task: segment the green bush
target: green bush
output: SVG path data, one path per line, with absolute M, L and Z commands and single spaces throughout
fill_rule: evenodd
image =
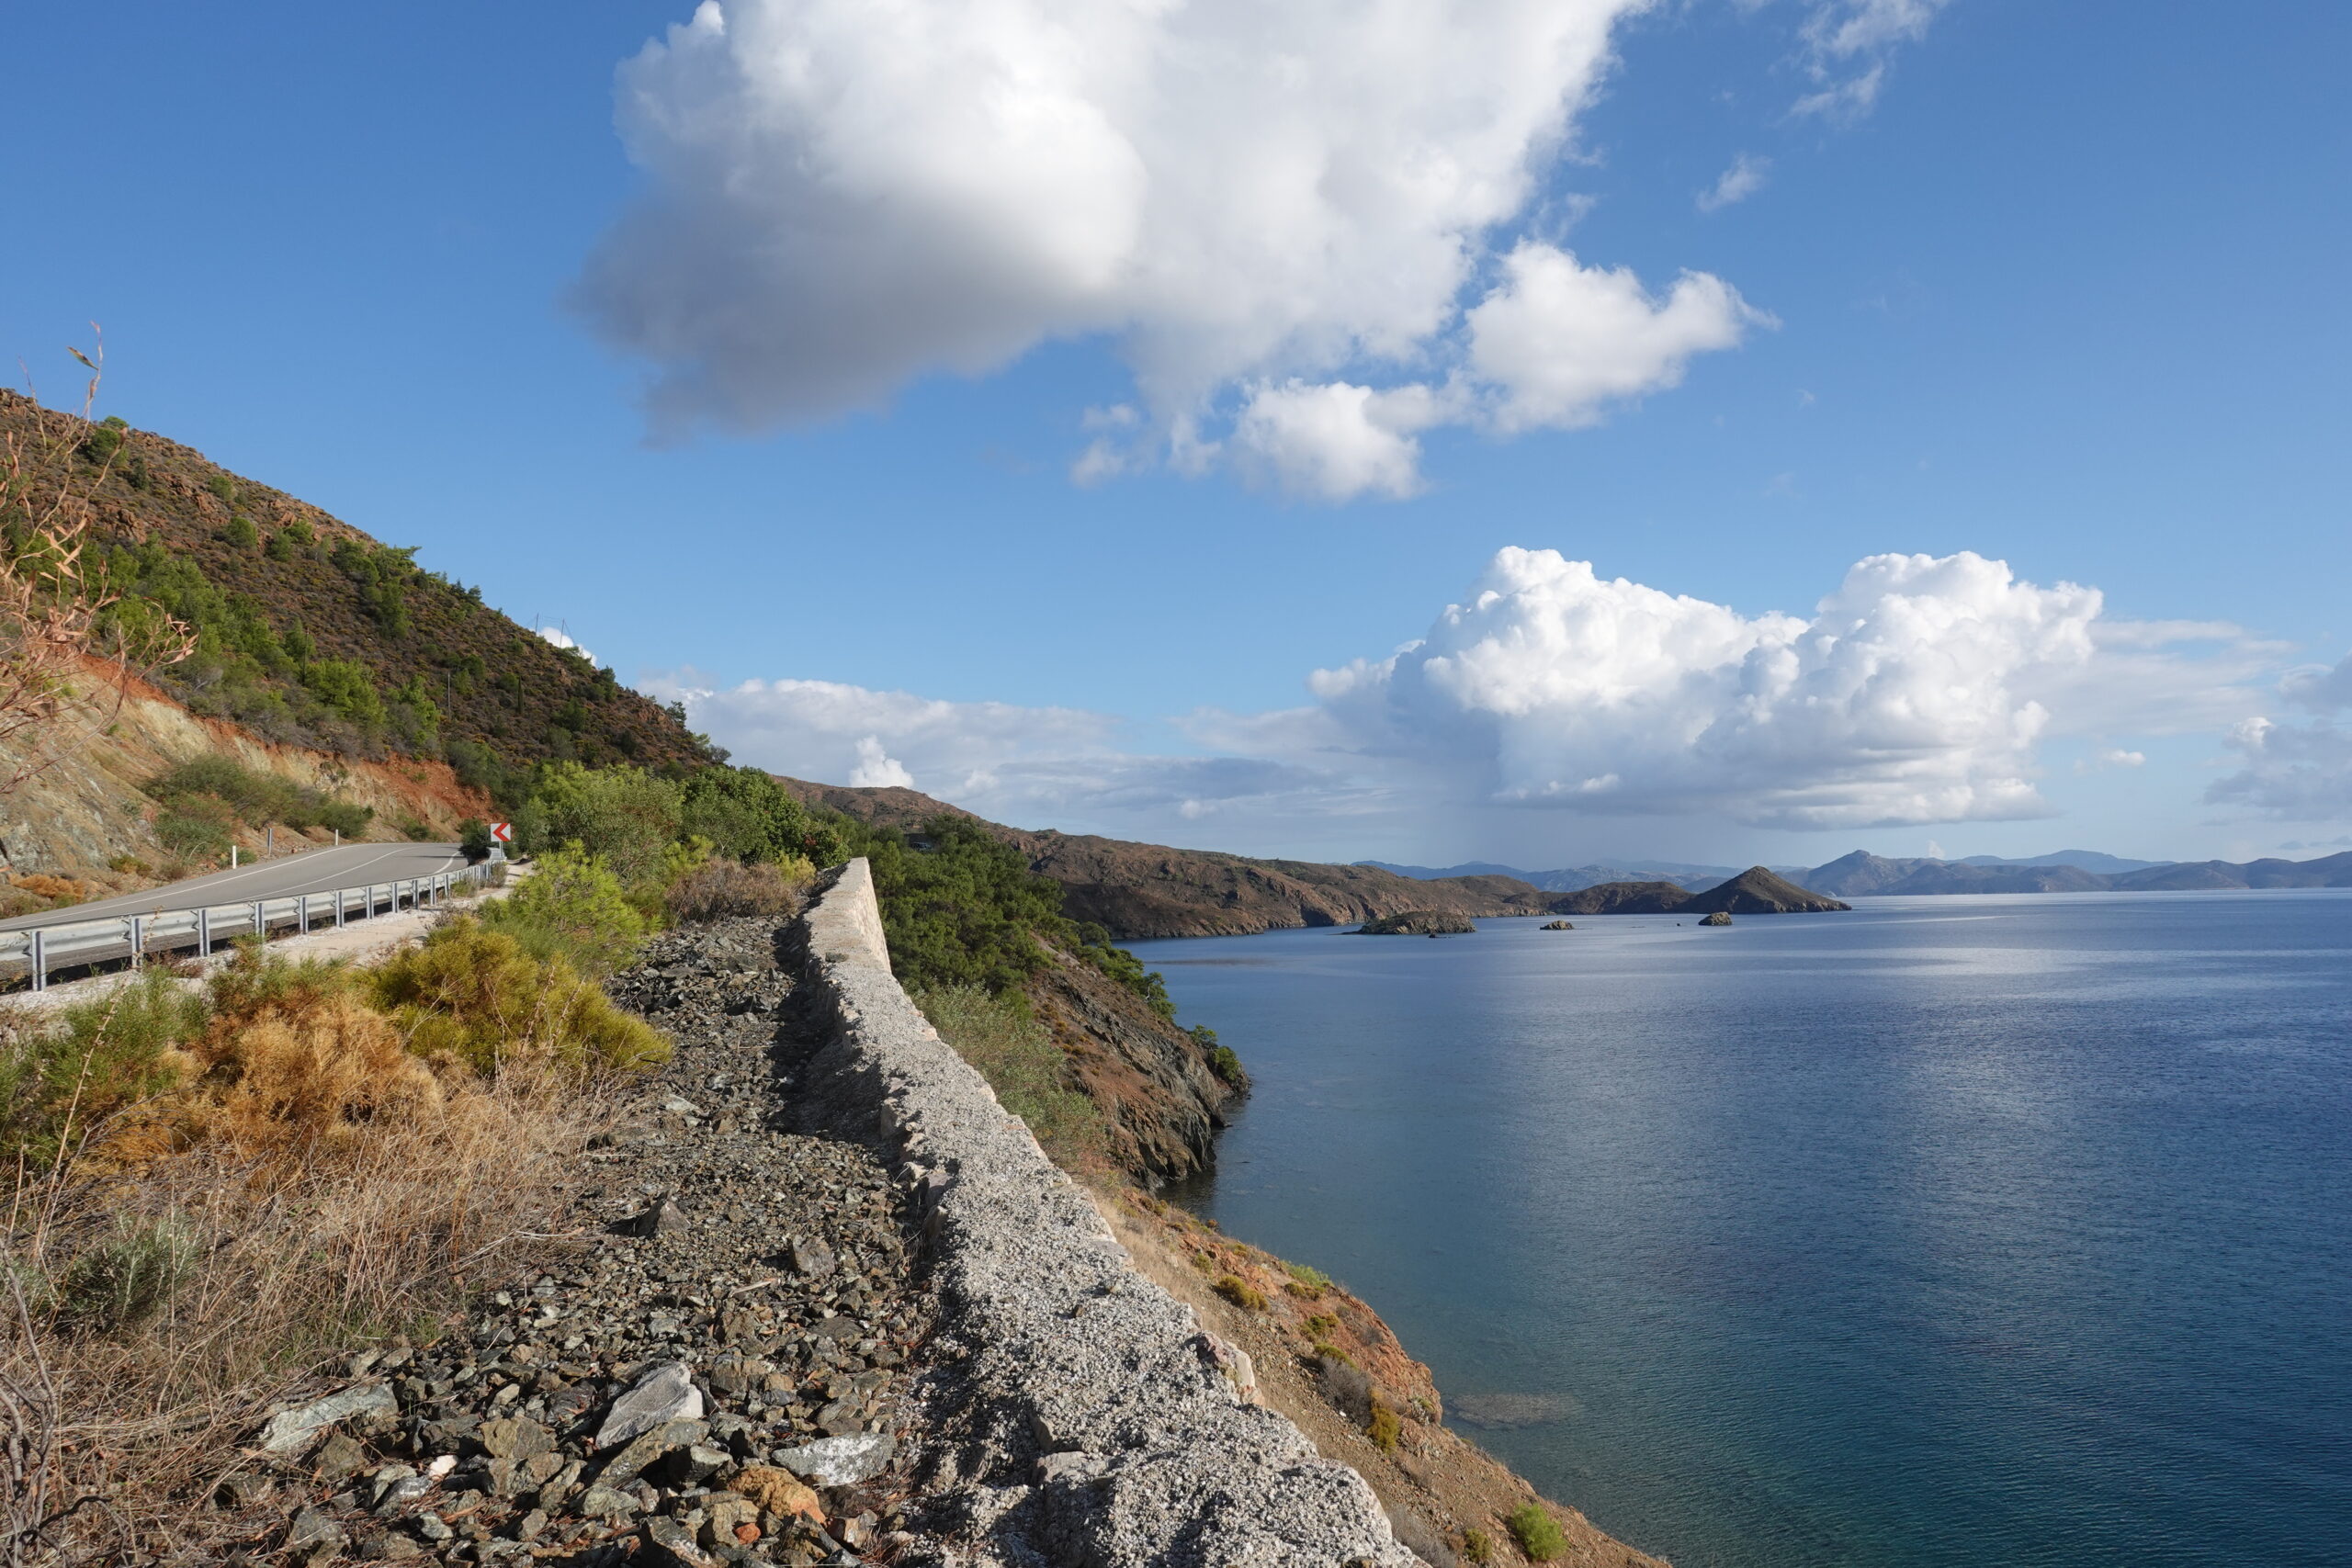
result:
M 101 998 L 71 1006 L 40 1027 L 21 1026 L 0 1042 L 0 1162 L 14 1169 L 20 1156 L 32 1167 L 43 1166 L 56 1157 L 61 1142 L 78 1143 L 94 1126 L 177 1082 L 177 1074 L 162 1060 L 166 1050 L 200 1033 L 211 1013 L 209 997 L 182 989 L 163 969 L 150 967 L 132 984 Z
M 916 988 L 912 998 L 943 1039 L 983 1077 L 1007 1111 L 1022 1118 L 1049 1156 L 1066 1169 L 1081 1170 L 1100 1161 L 1106 1141 L 1104 1114 L 1096 1103 L 1070 1086 L 1068 1059 L 1017 995 L 993 995 L 978 985 L 954 984 Z
M 1216 1293 L 1237 1306 L 1248 1311 L 1261 1312 L 1268 1306 L 1268 1298 L 1260 1291 L 1238 1276 L 1226 1273 L 1216 1281 L 1213 1288 Z
M 458 825 L 460 849 L 469 863 L 479 863 L 490 856 L 493 844 L 490 825 L 482 818 L 469 816 L 462 819 Z
M 254 548 L 260 542 L 256 526 L 249 517 L 239 515 L 232 517 L 223 531 L 223 536 L 229 544 L 242 551 Z
M 206 861 L 226 854 L 230 847 L 235 814 L 220 803 L 198 798 L 180 801 L 158 814 L 153 827 L 158 840 L 173 855 L 187 861 Z
M 1332 1281 L 1328 1275 L 1311 1266 L 1287 1261 L 1283 1266 L 1291 1279 L 1284 1290 L 1304 1299 L 1318 1299 L 1331 1288 Z
M 590 856 L 601 858 L 625 886 L 655 883 L 662 873 L 664 851 L 680 836 L 684 790 L 679 784 L 629 765 L 593 770 L 575 763 L 560 763 L 543 771 L 531 800 L 537 811 L 518 818 L 518 826 L 527 821 L 537 840 L 523 846 L 528 852 L 576 844 Z
M 216 472 L 206 479 L 205 488 L 224 502 L 232 502 L 236 494 L 235 482 L 225 473 Z
M 387 715 L 368 668 L 354 660 L 326 660 L 311 663 L 300 671 L 301 683 L 332 712 L 356 725 L 368 728 L 381 727 Z
M 406 1035 L 410 1049 L 424 1056 L 458 1060 L 487 1077 L 510 1060 L 544 1057 L 587 1073 L 638 1070 L 657 1066 L 671 1054 L 668 1042 L 642 1021 L 618 1009 L 559 953 L 543 958 L 530 954 L 510 931 L 460 918 L 440 927 L 421 946 L 399 953 L 368 976 L 374 1000 Z
M 107 463 L 118 454 L 125 440 L 125 425 L 119 419 L 111 418 L 107 421 L 93 426 L 82 445 L 82 453 L 92 462 L 102 465 Z
M 374 808 L 329 796 L 315 807 L 316 825 L 331 829 L 345 838 L 354 838 L 365 831 L 374 818 Z
M 628 964 L 641 948 L 648 934 L 646 919 L 629 901 L 620 882 L 600 858 L 567 848 L 538 857 L 532 873 L 506 898 L 484 905 L 481 919 L 486 927 L 509 936 L 526 953 L 541 960 L 560 958 L 579 972 L 599 978 Z
M 1385 1404 L 1374 1401 L 1367 1431 L 1374 1446 L 1385 1453 L 1395 1453 L 1402 1433 L 1401 1418 L 1397 1412 Z
M 1486 1531 L 1474 1528 L 1464 1529 L 1464 1554 L 1475 1564 L 1486 1564 L 1492 1561 L 1494 1550 L 1493 1539 Z
M 1524 1503 L 1514 1508 L 1506 1517 L 1506 1526 L 1530 1561 L 1539 1562 L 1552 1561 L 1566 1552 L 1568 1543 L 1559 1523 L 1535 1503 Z
M 842 858 L 842 838 L 833 820 L 811 810 L 765 773 L 753 769 L 720 766 L 702 769 L 685 781 L 682 797 L 681 832 L 707 838 L 718 852 L 741 861 L 780 861 L 796 855 L 820 866 L 834 863 Z

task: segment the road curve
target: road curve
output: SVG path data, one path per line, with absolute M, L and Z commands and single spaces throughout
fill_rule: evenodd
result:
M 328 892 L 340 887 L 404 881 L 462 868 L 467 863 L 457 845 L 442 843 L 397 842 L 356 844 L 321 849 L 250 863 L 240 867 L 115 897 L 0 921 L 0 931 L 15 931 L 105 919 Z

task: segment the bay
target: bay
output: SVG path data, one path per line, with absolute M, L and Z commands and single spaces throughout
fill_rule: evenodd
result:
M 1722 931 L 1657 917 L 1591 918 L 1565 934 L 1507 919 L 1457 939 L 1366 938 L 1324 930 L 1136 944 L 1192 1023 L 1212 1025 L 1255 1075 L 1256 1094 L 1222 1141 L 1215 1179 L 1178 1196 L 1238 1236 L 1336 1275 L 1380 1310 L 1460 1411 L 1506 1423 L 1462 1428 L 1605 1529 L 1685 1568 L 1942 1568 L 1962 1564 L 2330 1564 L 2352 1562 L 2352 894 L 2297 892 L 1865 899 L 1850 914 L 1747 918 Z

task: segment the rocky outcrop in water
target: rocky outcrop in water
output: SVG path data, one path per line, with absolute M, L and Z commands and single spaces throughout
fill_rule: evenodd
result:
M 1472 921 L 1461 916 L 1442 911 L 1422 909 L 1406 911 L 1364 922 L 1353 934 L 1369 935 L 1436 936 L 1475 933 L 1476 928 Z
M 1851 908 L 1841 901 L 1801 888 L 1759 864 L 1702 893 L 1690 897 L 1679 908 L 1686 913 L 1751 914 L 1844 911 Z

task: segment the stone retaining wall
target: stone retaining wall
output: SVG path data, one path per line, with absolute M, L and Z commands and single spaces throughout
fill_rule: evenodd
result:
M 1290 1420 L 1256 1404 L 1249 1358 L 1202 1328 L 1190 1308 L 1142 1277 L 1084 1197 L 921 1015 L 893 978 L 868 865 L 860 859 L 843 868 L 802 919 L 805 978 L 830 1037 L 807 1066 L 805 1104 L 829 1130 L 875 1139 L 917 1193 L 941 1306 L 916 1460 L 936 1530 L 953 1562 L 1078 1568 L 1251 1568 L 1277 1564 L 1416 1568 L 1419 1561 L 1396 1542 L 1374 1492 L 1352 1469 L 1323 1459 Z

